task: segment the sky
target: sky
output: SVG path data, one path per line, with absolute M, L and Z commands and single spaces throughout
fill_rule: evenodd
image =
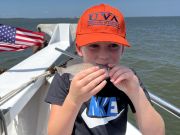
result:
M 180 10 L 179 6 L 180 4 L 180 0 L 1 0 L 0 7 L 0 18 L 48 18 L 73 17 L 79 17 L 83 12 L 83 11 L 91 6 L 103 3 L 109 4 L 117 8 L 123 13 L 125 17 L 132 17 L 153 16 L 180 16 Z

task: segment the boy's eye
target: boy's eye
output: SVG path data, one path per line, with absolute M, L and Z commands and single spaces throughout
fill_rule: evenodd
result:
M 108 48 L 115 49 L 120 48 L 120 46 L 116 44 L 112 44 L 108 46 L 110 47 Z
M 117 47 L 120 45 L 115 44 L 111 44 L 110 47 L 114 47 L 112 48 Z
M 99 45 L 95 44 L 93 44 L 89 46 L 90 48 L 94 49 L 99 47 Z

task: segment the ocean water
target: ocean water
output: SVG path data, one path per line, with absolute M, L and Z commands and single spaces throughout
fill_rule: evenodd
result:
M 121 63 L 124 65 L 135 69 L 143 82 L 146 88 L 151 92 L 180 108 L 180 17 L 133 17 L 129 18 L 126 18 L 127 38 L 131 45 L 131 48 L 126 48 Z M 37 24 L 44 23 L 76 23 L 78 19 L 66 18 L 57 18 L 53 19 L 0 19 L 0 24 L 8 24 L 12 26 L 19 27 L 23 27 L 30 30 L 36 30 Z M 28 49 L 20 52 L 4 52 L 0 53 L 0 69 L 7 69 L 18 63 L 32 54 L 32 49 Z M 178 119 L 154 105 L 157 110 L 162 116 L 165 122 L 167 135 L 180 135 L 180 120 Z M 134 124 L 134 120 L 131 113 L 129 118 Z

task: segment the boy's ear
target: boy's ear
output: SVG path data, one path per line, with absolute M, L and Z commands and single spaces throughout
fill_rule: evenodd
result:
M 79 56 L 82 56 L 82 53 L 81 48 L 76 46 L 76 51 Z

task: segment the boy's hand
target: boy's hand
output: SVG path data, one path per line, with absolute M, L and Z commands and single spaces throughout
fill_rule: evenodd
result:
M 137 77 L 133 72 L 132 70 L 126 67 L 117 65 L 115 66 L 111 64 L 109 65 L 111 68 L 111 69 L 109 73 L 109 77 L 110 77 L 112 83 L 118 88 L 124 92 L 128 95 L 134 93 L 132 92 L 136 92 L 136 90 L 138 90 L 140 86 L 139 81 Z
M 80 72 L 76 75 L 74 77 L 72 80 L 70 87 L 70 88 L 68 96 L 69 99 L 76 104 L 83 104 L 81 103 L 85 102 L 90 99 L 90 97 L 94 95 L 100 91 L 105 85 L 106 84 L 106 80 L 105 79 L 107 75 L 105 70 L 103 69 L 99 69 L 99 67 L 95 66 L 90 68 L 89 68 Z

